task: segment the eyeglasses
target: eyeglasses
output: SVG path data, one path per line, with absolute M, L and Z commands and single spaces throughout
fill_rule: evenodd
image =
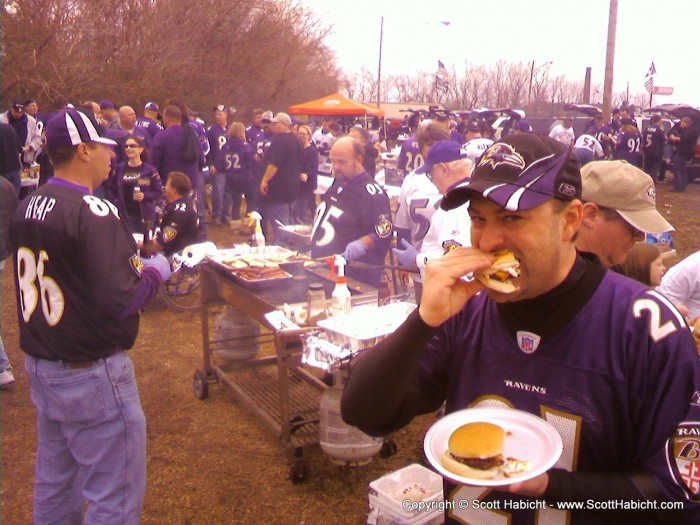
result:
M 128 148 L 140 148 L 141 146 L 137 144 L 127 144 L 123 147 Z

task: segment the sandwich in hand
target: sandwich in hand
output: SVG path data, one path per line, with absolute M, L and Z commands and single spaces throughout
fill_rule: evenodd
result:
M 500 426 L 484 422 L 477 422 L 463 425 L 456 429 L 451 435 L 448 442 L 448 448 L 444 453 L 441 459 L 442 465 L 453 473 L 464 477 L 482 479 L 491 479 L 498 475 L 504 462 L 503 452 L 506 433 Z
M 474 277 L 487 287 L 496 291 L 503 293 L 511 293 L 518 289 L 512 281 L 512 277 L 516 277 L 520 274 L 519 265 L 520 263 L 509 250 L 501 250 L 493 254 L 496 258 L 492 266 L 484 270 L 474 273 Z

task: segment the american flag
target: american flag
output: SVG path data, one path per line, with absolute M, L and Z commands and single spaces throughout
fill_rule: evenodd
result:
M 646 77 L 650 77 L 656 73 L 654 62 L 652 62 L 646 75 Z
M 438 59 L 438 66 L 435 75 L 435 85 L 436 89 L 447 92 L 449 87 L 448 78 L 448 73 L 443 63 Z
M 439 60 L 438 61 L 438 66 L 436 72 L 436 77 L 444 79 L 448 79 L 448 73 L 443 63 Z
M 653 77 L 649 77 L 644 84 L 646 91 L 650 93 L 652 92 L 654 85 Z

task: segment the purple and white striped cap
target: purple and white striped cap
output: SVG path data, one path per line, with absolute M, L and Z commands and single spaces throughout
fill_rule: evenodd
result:
M 50 119 L 46 126 L 46 139 L 47 149 L 51 149 L 75 146 L 81 143 L 95 142 L 111 146 L 117 146 L 116 142 L 110 139 L 100 136 L 94 120 L 84 113 L 75 109 L 68 109 L 60 112 Z
M 570 150 L 557 141 L 546 136 L 529 132 L 512 134 L 489 147 L 482 156 L 471 177 L 452 186 L 446 193 L 440 206 L 447 210 L 455 208 L 470 200 L 475 193 L 494 202 L 504 209 L 512 211 L 532 209 L 553 198 L 568 201 L 581 198 L 581 174 L 575 157 Z

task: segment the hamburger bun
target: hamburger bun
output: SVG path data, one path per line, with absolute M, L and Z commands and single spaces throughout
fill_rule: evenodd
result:
M 700 339 L 700 317 L 699 317 L 694 321 L 693 326 L 693 333 L 695 337 Z
M 502 250 L 493 254 L 496 258 L 492 266 L 484 270 L 474 273 L 474 277 L 488 288 L 506 294 L 514 292 L 517 288 L 511 278 L 519 276 L 519 260 L 508 250 Z
M 500 426 L 484 422 L 476 422 L 462 425 L 453 432 L 448 441 L 448 448 L 441 458 L 442 465 L 451 472 L 464 477 L 480 479 L 492 479 L 500 472 L 499 468 L 503 461 L 503 455 L 505 432 Z M 471 466 L 465 462 L 473 463 Z

